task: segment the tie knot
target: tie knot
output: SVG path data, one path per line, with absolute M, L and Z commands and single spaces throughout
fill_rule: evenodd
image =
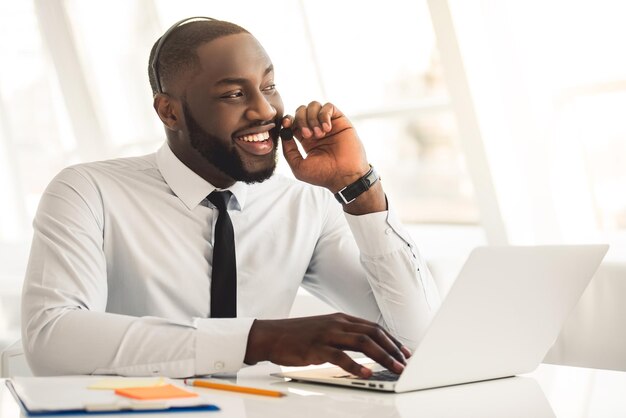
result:
M 227 204 L 230 198 L 231 192 L 229 191 L 224 191 L 220 192 L 218 191 L 214 191 L 209 194 L 207 198 L 211 203 L 217 207 L 220 212 L 226 211 Z

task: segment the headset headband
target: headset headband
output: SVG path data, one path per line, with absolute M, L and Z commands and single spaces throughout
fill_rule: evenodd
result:
M 208 17 L 198 16 L 196 17 L 192 17 L 180 20 L 170 27 L 161 37 L 156 47 L 154 55 L 152 60 L 150 64 L 153 74 L 155 81 L 157 93 L 163 93 L 162 87 L 158 70 L 159 58 L 160 52 L 164 44 L 168 37 L 174 30 L 183 25 L 191 21 L 196 20 L 206 20 L 211 21 L 215 19 Z

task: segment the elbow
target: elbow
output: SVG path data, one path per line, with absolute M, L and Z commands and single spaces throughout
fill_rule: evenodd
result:
M 34 376 L 47 376 L 81 374 L 87 374 L 84 370 L 76 370 L 75 360 L 65 347 L 67 342 L 62 341 L 64 337 L 55 331 L 56 318 L 47 321 L 30 319 L 30 321 L 26 321 L 22 328 L 22 344 L 26 361 L 30 369 Z
M 46 338 L 42 335 L 43 333 L 41 330 L 32 326 L 25 326 L 22 330 L 22 344 L 26 361 L 30 369 L 34 376 L 48 376 L 58 374 L 53 371 L 59 367 L 50 357 L 50 351 L 46 349 Z

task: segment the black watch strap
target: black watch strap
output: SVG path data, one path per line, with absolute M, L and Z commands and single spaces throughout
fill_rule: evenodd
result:
M 370 164 L 370 170 L 362 177 L 353 183 L 343 188 L 334 195 L 338 202 L 342 204 L 348 204 L 352 202 L 360 195 L 369 189 L 375 182 L 379 180 L 379 176 L 373 167 Z

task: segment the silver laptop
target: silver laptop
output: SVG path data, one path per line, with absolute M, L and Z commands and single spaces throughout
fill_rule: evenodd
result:
M 396 375 L 375 364 L 369 365 L 376 373 L 371 379 L 361 379 L 349 374 L 337 367 L 312 369 L 275 374 L 298 381 L 322 383 L 393 392 L 403 392 L 506 377 L 533 371 L 540 363 L 557 338 L 564 323 L 596 271 L 608 249 L 608 245 L 578 245 L 574 246 L 528 246 L 480 247 L 473 250 L 401 375 Z

